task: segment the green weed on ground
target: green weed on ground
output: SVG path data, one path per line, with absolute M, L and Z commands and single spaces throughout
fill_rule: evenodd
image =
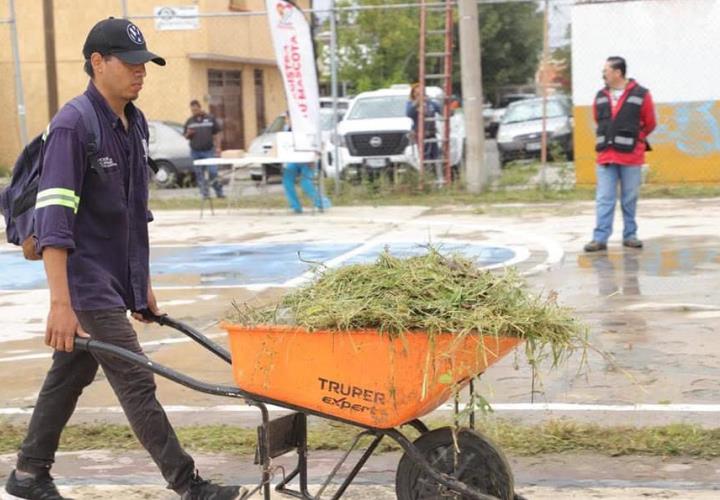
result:
M 595 194 L 594 186 L 577 186 L 571 189 L 554 189 L 550 187 L 530 187 L 526 189 L 516 189 L 516 183 L 478 194 L 470 193 L 460 187 L 453 187 L 424 191 L 408 188 L 394 188 L 389 185 L 369 189 L 363 185 L 343 185 L 337 195 L 331 183 L 326 191 L 334 206 L 419 206 L 436 207 L 449 205 L 479 207 L 495 204 L 518 203 L 545 203 L 575 201 L 593 201 Z M 720 185 L 687 185 L 671 186 L 650 184 L 642 186 L 640 199 L 691 199 L 720 197 Z M 233 200 L 214 200 L 214 209 L 223 210 L 230 206 L 242 209 L 271 209 L 280 210 L 287 209 L 287 201 L 282 193 L 259 196 L 248 196 Z M 201 203 L 200 198 L 172 198 L 168 199 L 151 199 L 150 204 L 152 210 L 171 209 L 200 209 Z M 310 207 L 309 201 L 305 199 L 304 206 Z M 205 208 L 209 213 L 209 205 L 205 204 Z
M 478 429 L 489 437 L 509 455 L 530 456 L 554 453 L 588 452 L 611 456 L 631 455 L 684 456 L 706 459 L 720 457 L 720 429 L 708 429 L 686 424 L 677 424 L 655 427 L 609 427 L 565 421 L 556 421 L 540 425 L 526 426 L 501 420 L 489 419 L 479 421 Z M 248 454 L 255 453 L 256 429 L 222 425 L 181 427 L 177 429 L 181 441 L 188 449 L 211 453 Z M 69 426 L 63 434 L 60 447 L 64 451 L 75 451 L 101 449 L 128 450 L 141 448 L 128 426 L 121 425 L 90 424 Z M 311 450 L 343 450 L 347 448 L 358 429 L 343 424 L 317 423 L 309 426 L 309 442 Z M 13 453 L 17 450 L 24 435 L 26 427 L 0 423 L 0 453 Z M 392 440 L 385 439 L 380 451 L 393 451 L 399 449 Z M 450 424 L 438 420 L 432 428 Z

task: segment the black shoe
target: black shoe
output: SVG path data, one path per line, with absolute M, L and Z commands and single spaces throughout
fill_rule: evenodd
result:
M 222 486 L 203 479 L 196 472 L 191 481 L 189 489 L 181 495 L 181 500 L 243 500 L 249 497 L 249 493 L 247 489 L 241 486 Z
M 591 242 L 587 243 L 584 247 L 584 251 L 587 252 L 595 252 L 600 251 L 607 250 L 607 244 L 593 240 Z
M 630 248 L 634 248 L 638 249 L 643 248 L 643 242 L 640 240 L 636 238 L 632 238 L 623 241 L 623 246 Z
M 46 472 L 33 476 L 22 479 L 17 479 L 15 470 L 13 470 L 8 478 L 5 487 L 6 492 L 18 498 L 36 500 L 73 500 L 67 497 L 63 497 L 58 491 L 50 474 Z

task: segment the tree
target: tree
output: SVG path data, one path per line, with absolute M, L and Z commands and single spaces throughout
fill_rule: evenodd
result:
M 538 11 L 537 4 L 533 3 L 513 3 L 480 5 L 479 12 L 481 34 L 483 83 L 485 95 L 494 100 L 497 93 L 503 86 L 528 83 L 532 81 L 538 66 L 542 48 L 543 34 L 542 13 Z
M 394 83 L 402 83 L 416 80 L 419 30 L 419 11 L 415 7 L 406 9 L 377 9 L 355 12 L 343 11 L 339 18 L 338 29 L 338 47 L 342 55 L 339 65 L 340 79 L 349 82 L 357 92 L 385 87 Z M 393 0 L 388 2 L 381 0 L 360 0 L 356 3 L 363 5 L 382 5 L 390 3 L 401 3 L 406 0 Z M 348 0 L 338 5 L 350 5 L 354 2 Z
M 356 92 L 385 87 L 394 83 L 416 82 L 418 73 L 419 9 L 413 8 L 364 10 L 354 12 L 342 11 L 338 23 L 339 69 L 341 80 L 349 82 Z M 511 84 L 525 84 L 531 81 L 537 67 L 542 46 L 542 15 L 538 10 L 535 2 L 521 3 L 480 5 L 480 27 L 482 39 L 482 50 L 483 82 L 486 94 L 492 97 L 501 86 Z M 345 0 L 337 5 L 381 5 L 407 3 L 407 0 Z M 455 30 L 454 69 L 455 92 L 459 91 L 460 82 L 457 26 Z M 432 29 L 441 29 L 443 25 L 442 15 L 432 11 L 427 17 Z M 428 40 L 428 51 L 442 51 L 441 39 L 437 37 Z M 441 73 L 437 67 L 432 73 Z
M 571 45 L 567 44 L 553 50 L 552 55 L 552 59 L 559 68 L 554 83 L 565 93 L 570 94 L 572 91 L 572 58 Z

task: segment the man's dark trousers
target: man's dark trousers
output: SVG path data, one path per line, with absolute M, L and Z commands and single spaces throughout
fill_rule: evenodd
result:
M 25 440 L 18 456 L 18 469 L 36 473 L 49 469 L 53 462 L 62 431 L 74 411 L 78 399 L 84 388 L 94 380 L 99 364 L 102 368 L 122 407 L 136 436 L 149 453 L 160 469 L 170 488 L 182 493 L 188 486 L 195 469 L 193 459 L 183 450 L 167 417 L 156 397 L 156 387 L 152 373 L 138 366 L 107 354 L 92 354 L 74 349 L 73 353 L 55 352 L 52 366 L 47 375 L 36 404 Z M 75 312 L 83 329 L 94 339 L 106 342 L 144 356 L 137 337 L 123 307 L 107 309 Z

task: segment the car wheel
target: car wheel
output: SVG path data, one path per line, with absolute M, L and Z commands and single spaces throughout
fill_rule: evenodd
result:
M 154 182 L 157 187 L 162 188 L 171 188 L 177 185 L 178 176 L 177 171 L 174 165 L 168 161 L 160 160 L 155 162 L 158 169 L 154 177 Z

